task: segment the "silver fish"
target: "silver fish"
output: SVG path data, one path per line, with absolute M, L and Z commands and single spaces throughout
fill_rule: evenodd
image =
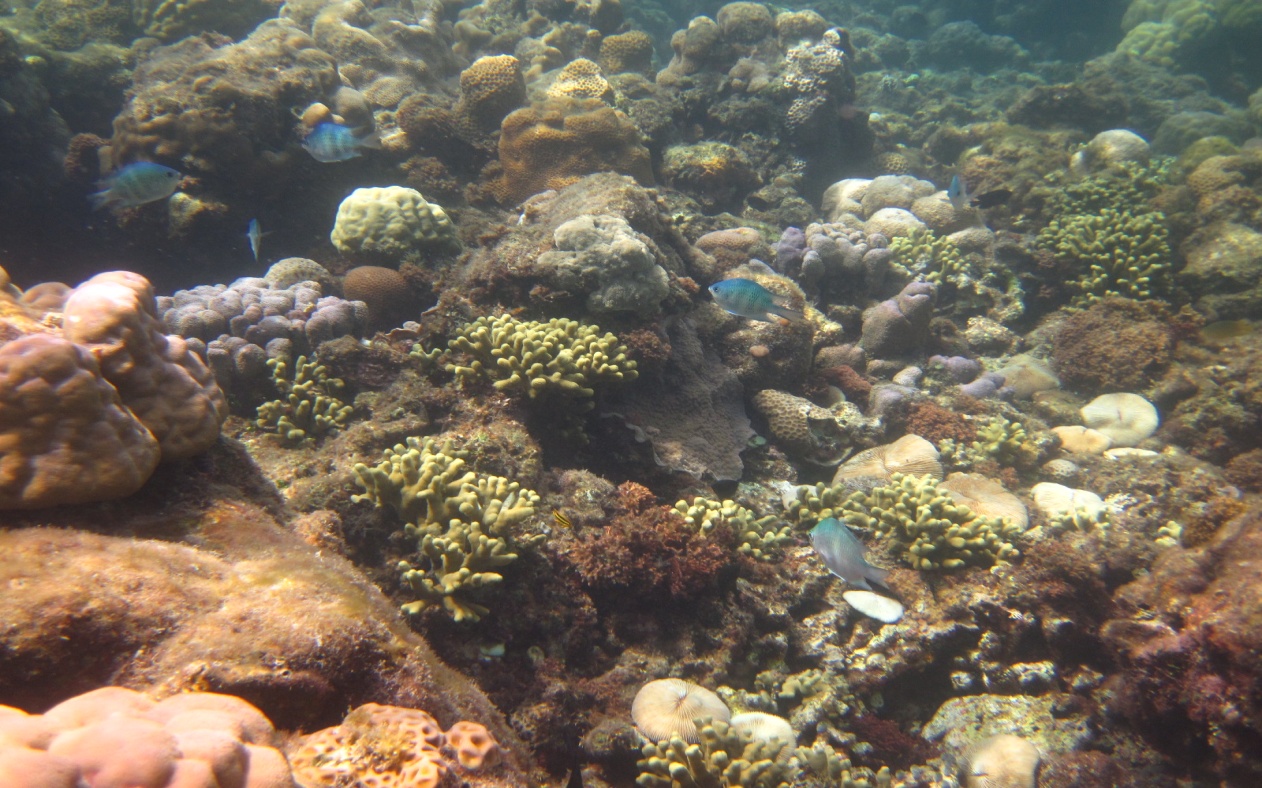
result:
M 257 218 L 252 218 L 249 223 L 247 233 L 247 238 L 255 260 L 257 263 L 259 259 L 259 250 L 261 239 L 264 234 L 261 230 L 261 226 Z
M 889 571 L 869 564 L 865 558 L 866 548 L 851 531 L 848 527 L 831 516 L 819 522 L 810 532 L 811 544 L 832 573 L 860 589 L 871 590 L 869 580 L 883 585 Z

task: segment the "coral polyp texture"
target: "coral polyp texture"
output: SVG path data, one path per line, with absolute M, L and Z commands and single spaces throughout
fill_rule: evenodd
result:
M 287 444 L 301 444 L 338 431 L 346 426 L 353 412 L 353 408 L 337 397 L 345 385 L 341 379 L 331 377 L 326 367 L 305 356 L 300 356 L 295 360 L 271 359 L 267 362 L 280 397 L 258 407 L 257 427 L 277 433 Z
M 34 310 L 40 321 L 10 295 L 0 294 L 5 303 L 5 332 L 9 339 L 0 346 L 0 442 L 4 447 L 3 474 L 0 478 L 0 508 L 34 508 L 123 497 L 136 491 L 149 477 L 160 459 L 187 458 L 206 451 L 218 440 L 220 425 L 227 414 L 225 399 L 209 371 L 181 338 L 162 334 L 150 283 L 139 275 L 122 271 L 100 274 L 64 294 L 59 311 Z
M 358 482 L 366 491 L 353 499 L 392 509 L 405 523 L 405 534 L 417 540 L 417 562 L 400 564 L 404 583 L 421 598 L 403 606 L 407 612 L 416 613 L 438 604 L 457 621 L 478 620 L 491 610 L 470 597 L 475 591 L 501 582 L 503 578 L 496 570 L 518 559 L 517 548 L 539 543 L 544 535 L 526 532 L 522 524 L 533 516 L 540 496 L 503 477 L 479 474 L 466 466 L 467 453 L 455 449 L 451 441 L 440 443 L 433 439 L 409 438 L 406 446 L 401 444 L 385 451 L 382 462 L 373 467 L 360 463 L 353 467 Z
M 290 758 L 295 778 L 305 788 L 336 788 L 347 785 L 369 785 L 384 788 L 438 788 L 449 774 L 466 776 L 468 772 L 494 768 L 498 744 L 484 726 L 468 721 L 459 721 L 446 733 L 431 715 L 421 710 L 369 703 L 350 711 L 340 725 L 318 731 L 305 737 Z

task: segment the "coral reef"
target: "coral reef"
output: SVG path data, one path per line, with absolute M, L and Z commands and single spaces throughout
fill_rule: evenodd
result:
M 544 535 L 523 533 L 518 524 L 534 515 L 539 496 L 500 476 L 482 476 L 466 468 L 466 453 L 455 449 L 449 440 L 441 444 L 433 439 L 408 438 L 407 444 L 384 450 L 382 462 L 373 468 L 360 462 L 353 467 L 357 481 L 366 491 L 353 499 L 389 508 L 403 521 L 406 534 L 416 539 L 419 555 L 416 565 L 402 562 L 403 581 L 421 598 L 403 606 L 409 614 L 440 604 L 456 621 L 477 620 L 491 611 L 471 598 L 472 592 L 503 580 L 496 570 L 518 559 L 514 548 L 539 543 Z
M 561 294 L 586 295 L 586 308 L 593 314 L 631 312 L 641 317 L 650 317 L 659 312 L 662 301 L 669 295 L 668 274 L 658 263 L 652 249 L 621 216 L 609 215 L 584 215 L 570 220 L 557 227 L 553 234 L 554 251 L 545 252 L 536 259 L 535 270 L 545 283 Z

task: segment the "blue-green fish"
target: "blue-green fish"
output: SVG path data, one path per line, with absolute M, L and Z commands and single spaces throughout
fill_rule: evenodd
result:
M 710 286 L 709 290 L 716 304 L 729 313 L 750 319 L 768 322 L 777 322 L 774 316 L 795 322 L 802 322 L 804 318 L 802 312 L 789 308 L 789 299 L 776 295 L 755 281 L 741 278 L 734 278 L 718 282 Z
M 871 591 L 869 581 L 883 585 L 889 571 L 869 564 L 865 558 L 866 548 L 850 530 L 847 526 L 832 516 L 819 522 L 809 533 L 812 545 L 832 573 L 858 588 Z
M 96 184 L 103 190 L 89 196 L 94 211 L 111 204 L 125 209 L 166 198 L 174 192 L 183 176 L 179 171 L 152 162 L 142 161 L 127 165 Z
M 325 163 L 344 161 L 360 156 L 362 148 L 381 148 L 381 143 L 376 131 L 363 136 L 357 136 L 351 128 L 337 123 L 323 122 L 318 125 L 307 135 L 302 144 L 305 149 L 318 161 Z
M 257 263 L 259 259 L 259 250 L 262 237 L 267 234 L 261 231 L 261 225 L 256 217 L 250 220 L 247 231 L 247 238 L 255 260 Z

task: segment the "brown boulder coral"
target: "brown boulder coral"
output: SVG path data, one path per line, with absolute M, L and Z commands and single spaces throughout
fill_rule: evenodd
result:
M 653 177 L 649 151 L 642 145 L 638 129 L 628 116 L 597 99 L 568 100 L 553 98 L 541 106 L 518 109 L 504 119 L 499 142 L 501 177 L 492 187 L 493 193 L 504 203 L 518 203 L 535 194 L 551 189 L 558 189 L 576 182 L 583 176 L 594 172 L 611 171 L 632 176 L 642 185 L 652 185 Z
M 460 73 L 460 87 L 461 97 L 455 108 L 456 115 L 474 127 L 479 133 L 490 133 L 498 129 L 505 116 L 526 102 L 526 87 L 519 60 L 511 55 L 499 55 L 480 58 Z
M 57 291 L 58 312 L 33 308 L 38 299 L 20 303 L 10 294 L 0 294 L 0 337 L 0 377 L 0 509 L 28 509 L 125 497 L 142 487 L 160 459 L 187 458 L 206 451 L 218 440 L 220 425 L 227 414 L 226 402 L 211 373 L 180 337 L 163 335 L 151 286 L 145 278 L 129 272 L 101 273 L 73 290 L 33 288 Z
M 1067 319 L 1054 337 L 1052 360 L 1056 372 L 1066 387 L 1087 391 L 1140 391 L 1155 382 L 1169 365 L 1174 344 L 1167 326 L 1159 320 L 1160 314 L 1150 306 L 1124 299 L 1107 299 Z

